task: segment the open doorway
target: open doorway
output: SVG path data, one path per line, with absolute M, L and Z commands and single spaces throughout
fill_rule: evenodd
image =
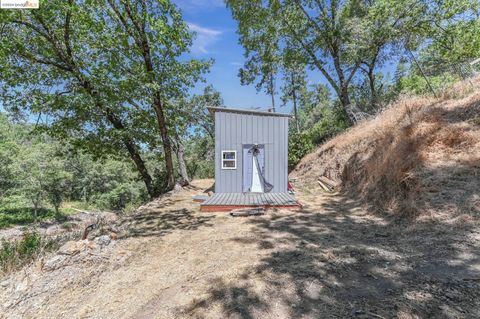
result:
M 265 148 L 263 144 L 243 144 L 243 192 L 265 193 L 265 185 L 263 181 L 263 177 L 265 170 Z

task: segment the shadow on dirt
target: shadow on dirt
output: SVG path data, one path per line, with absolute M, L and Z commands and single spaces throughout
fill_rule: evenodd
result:
M 273 213 L 269 216 L 251 218 L 256 240 L 239 236 L 233 240 L 243 244 L 246 249 L 259 249 L 266 254 L 259 265 L 253 265 L 235 281 L 229 285 L 212 283 L 213 288 L 209 296 L 191 307 L 190 312 L 208 311 L 213 304 L 220 304 L 224 317 L 249 318 L 480 318 L 480 231 L 478 225 L 480 214 L 480 159 L 475 151 L 480 121 L 479 113 L 480 105 L 477 99 L 467 99 L 462 105 L 446 106 L 442 103 L 435 103 L 418 114 L 407 112 L 397 125 L 399 129 L 360 143 L 358 153 L 338 155 L 340 159 L 335 161 L 335 149 L 334 145 L 299 165 L 303 182 L 310 182 L 316 185 L 316 177 L 322 175 L 349 182 L 343 185 L 352 192 L 328 198 L 320 204 L 307 206 L 300 213 Z M 392 216 L 364 214 L 360 208 L 363 203 L 354 199 L 354 194 L 360 194 L 379 210 L 385 211 L 393 205 L 398 216 L 412 219 L 408 223 Z M 414 220 L 420 211 L 425 217 L 421 222 Z M 309 203 L 315 202 L 315 194 L 311 196 Z M 429 151 L 437 156 L 427 157 Z M 343 155 L 349 159 L 345 163 Z
M 192 212 L 186 209 L 175 209 L 162 212 L 156 212 L 144 213 L 133 216 L 123 221 L 120 227 L 125 230 L 124 235 L 120 238 L 136 237 L 163 236 L 177 230 L 195 230 L 200 227 L 211 226 L 210 222 L 215 216 L 196 216 L 192 214 Z
M 245 244 L 245 248 L 265 249 L 268 253 L 259 266 L 253 266 L 241 275 L 241 279 L 230 285 L 212 282 L 212 289 L 208 297 L 194 304 L 188 311 L 195 312 L 204 310 L 213 303 L 220 303 L 225 317 L 248 318 L 327 318 L 335 317 L 388 318 L 396 317 L 407 318 L 476 318 L 480 316 L 480 305 L 477 300 L 480 293 L 480 249 L 478 245 L 478 229 L 465 227 L 460 229 L 441 225 L 417 225 L 413 227 L 373 215 L 365 215 L 359 209 L 361 203 L 344 196 L 338 196 L 316 207 L 312 206 L 298 213 L 276 213 L 260 218 L 250 218 L 258 241 L 235 239 Z

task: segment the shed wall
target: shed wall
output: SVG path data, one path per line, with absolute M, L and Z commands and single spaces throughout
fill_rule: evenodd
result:
M 238 193 L 242 192 L 243 175 L 243 158 L 242 145 L 247 144 L 261 144 L 265 145 L 265 174 L 266 180 L 274 186 L 272 193 L 287 192 L 288 172 L 288 118 L 284 117 L 253 114 L 242 114 L 217 111 L 215 114 L 215 193 Z M 221 151 L 234 150 L 237 152 L 237 168 L 234 170 L 226 170 L 221 168 Z

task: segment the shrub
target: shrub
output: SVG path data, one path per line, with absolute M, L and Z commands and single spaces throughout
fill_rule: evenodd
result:
M 407 93 L 419 95 L 427 94 L 431 94 L 430 87 L 437 93 L 458 81 L 458 78 L 451 74 L 447 74 L 435 76 L 428 76 L 428 84 L 425 78 L 419 75 L 413 74 L 414 75 L 407 76 L 400 79 L 397 84 L 397 88 L 396 88 L 399 93 Z
M 322 110 L 322 116 L 308 131 L 313 143 L 316 145 L 318 145 L 322 143 L 329 138 L 334 136 L 346 129 L 348 126 L 344 118 L 343 113 L 339 108 L 324 107 Z
M 48 241 L 43 238 L 36 231 L 29 231 L 24 233 L 21 239 L 13 242 L 3 239 L 0 245 L 0 268 L 2 272 L 7 272 L 21 267 L 29 263 L 35 259 L 46 249 L 52 247 L 53 243 Z
M 122 211 L 127 205 L 141 202 L 141 195 L 138 187 L 134 184 L 120 184 L 110 191 L 99 196 L 94 199 L 95 203 L 101 208 L 111 209 L 119 211 Z
M 294 133 L 290 135 L 289 141 L 288 164 L 291 169 L 307 154 L 313 150 L 314 146 L 311 138 L 308 133 Z
M 214 175 L 215 170 L 214 165 L 214 161 L 210 160 L 200 160 L 192 161 L 194 160 L 187 162 L 187 166 L 190 177 L 203 179 L 201 178 L 212 178 Z

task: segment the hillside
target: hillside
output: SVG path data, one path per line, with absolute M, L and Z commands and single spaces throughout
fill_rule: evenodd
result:
M 323 175 L 340 182 L 342 191 L 363 200 L 374 210 L 422 220 L 441 220 L 449 223 L 474 221 L 480 212 L 480 78 L 458 83 L 438 98 L 420 97 L 404 97 L 386 109 L 373 119 L 366 121 L 335 137 L 304 158 L 290 175 L 302 185 L 316 186 L 318 177 Z
M 90 232 L 86 240 L 71 240 L 19 270 L 0 275 L 0 318 L 268 318 L 272 319 L 309 318 L 480 318 L 480 234 L 478 222 L 480 178 L 480 78 L 472 83 L 461 83 L 438 99 L 407 96 L 373 119 L 360 124 L 331 140 L 303 159 L 291 176 L 295 181 L 296 197 L 303 205 L 302 210 L 269 209 L 261 216 L 234 217 L 224 213 L 204 213 L 191 196 L 209 193 L 214 180 L 193 180 L 192 185 L 169 192 L 131 213 L 114 217 Z M 341 182 L 341 192 L 328 195 L 318 187 L 317 180 L 322 174 Z
M 315 191 L 306 193 L 300 188 L 295 196 L 305 205 L 301 211 L 268 210 L 265 215 L 235 218 L 223 213 L 202 213 L 190 197 L 208 191 L 214 180 L 196 180 L 193 186 L 168 194 L 140 208 L 135 214 L 122 217 L 116 225 L 121 231 L 117 240 L 106 238 L 93 231 L 88 240 L 67 242 L 58 252 L 50 254 L 23 269 L 0 278 L 0 318 L 260 318 L 281 319 L 298 318 L 386 318 L 412 319 L 417 318 L 476 318 L 480 316 L 479 251 L 480 233 L 477 227 L 459 229 L 418 224 L 413 227 L 399 227 L 388 219 L 373 215 L 362 209 L 357 202 L 341 195 L 331 196 Z

